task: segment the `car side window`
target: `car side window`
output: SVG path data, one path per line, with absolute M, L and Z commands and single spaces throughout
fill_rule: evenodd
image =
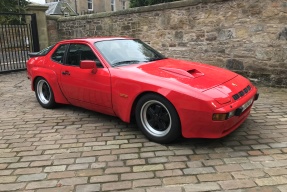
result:
M 80 61 L 85 60 L 91 60 L 95 61 L 98 68 L 103 68 L 103 66 L 90 47 L 84 44 L 70 44 L 67 55 L 66 65 L 76 66 L 80 66 Z
M 64 60 L 64 56 L 66 48 L 68 45 L 66 44 L 62 45 L 60 45 L 52 55 L 51 58 L 53 61 L 63 64 Z

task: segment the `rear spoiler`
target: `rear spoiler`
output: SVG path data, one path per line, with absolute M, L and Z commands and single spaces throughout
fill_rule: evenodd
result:
M 29 52 L 28 54 L 30 58 L 37 57 L 38 56 L 42 56 L 38 54 L 40 53 L 38 52 Z

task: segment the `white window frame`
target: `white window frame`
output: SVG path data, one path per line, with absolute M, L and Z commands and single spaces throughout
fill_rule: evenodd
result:
M 124 0 L 122 0 L 122 9 L 125 10 L 126 8 L 126 1 Z
M 66 11 L 64 11 L 64 17 L 69 17 L 70 15 L 70 13 Z
M 116 11 L 116 4 L 115 0 L 111 0 L 111 11 Z
M 88 10 L 89 11 L 93 11 L 93 0 L 87 0 Z M 92 8 L 90 10 L 89 7 L 90 3 Z

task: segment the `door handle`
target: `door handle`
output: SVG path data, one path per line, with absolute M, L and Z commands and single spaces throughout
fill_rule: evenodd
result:
M 65 75 L 70 75 L 69 71 L 63 71 L 62 74 Z

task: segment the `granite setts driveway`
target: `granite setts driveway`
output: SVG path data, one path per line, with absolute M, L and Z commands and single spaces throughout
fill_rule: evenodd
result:
M 162 145 L 148 141 L 137 128 L 135 124 L 126 124 L 116 118 L 72 106 L 64 105 L 52 110 L 43 109 L 36 100 L 34 93 L 30 88 L 30 83 L 26 76 L 26 72 L 17 72 L 8 74 L 0 74 L 0 191 L 59 192 L 73 191 L 80 192 L 93 191 L 182 192 L 201 191 L 268 192 L 287 191 L 287 89 L 283 89 L 260 87 L 260 99 L 255 103 L 251 115 L 240 128 L 225 138 L 212 140 L 208 139 L 182 139 L 175 143 L 168 145 Z

